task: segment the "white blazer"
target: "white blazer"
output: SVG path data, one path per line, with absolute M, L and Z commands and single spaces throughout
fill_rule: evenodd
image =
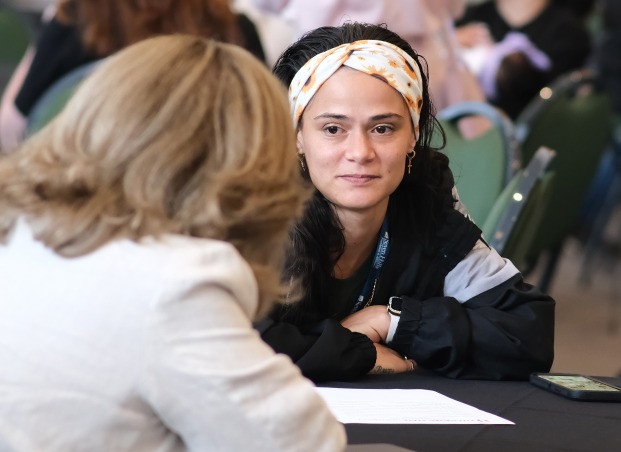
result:
M 343 426 L 336 421 L 312 386 L 286 356 L 274 354 L 253 329 L 250 320 L 257 308 L 257 286 L 251 269 L 231 245 L 223 242 L 172 235 L 137 243 L 126 240 L 115 241 L 81 258 L 63 258 L 33 239 L 29 227 L 20 222 L 5 245 L 0 245 L 0 450 L 21 451 L 231 451 L 323 451 L 342 450 L 346 442 Z

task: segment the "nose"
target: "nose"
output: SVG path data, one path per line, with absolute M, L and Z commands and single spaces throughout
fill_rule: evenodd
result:
M 375 155 L 374 145 L 371 138 L 365 133 L 360 131 L 361 132 L 355 132 L 351 134 L 347 144 L 346 157 L 349 160 L 359 163 L 364 163 L 373 159 Z

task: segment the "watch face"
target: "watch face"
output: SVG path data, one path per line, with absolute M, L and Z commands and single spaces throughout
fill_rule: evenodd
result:
M 399 315 L 401 314 L 402 304 L 402 297 L 392 296 L 389 300 L 388 307 L 388 312 L 394 315 Z

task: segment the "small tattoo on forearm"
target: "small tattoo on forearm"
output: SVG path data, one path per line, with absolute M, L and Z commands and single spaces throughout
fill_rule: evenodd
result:
M 390 374 L 395 373 L 395 370 L 394 369 L 386 368 L 382 368 L 384 367 L 377 365 L 379 366 L 375 366 L 372 370 L 371 373 L 376 374 Z

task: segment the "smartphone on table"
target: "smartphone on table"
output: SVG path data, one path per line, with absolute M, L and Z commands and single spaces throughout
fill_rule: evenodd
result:
M 530 382 L 534 385 L 571 399 L 589 401 L 598 401 L 621 402 L 621 388 L 604 382 L 592 377 L 578 374 L 552 373 L 532 373 L 530 376 Z

